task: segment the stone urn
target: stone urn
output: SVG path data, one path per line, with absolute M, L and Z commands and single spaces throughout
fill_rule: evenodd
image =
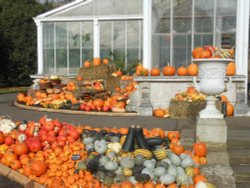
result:
M 216 95 L 220 95 L 221 93 L 225 92 L 230 89 L 232 80 L 230 76 L 226 85 L 225 81 L 226 77 L 226 67 L 229 62 L 234 61 L 233 59 L 226 59 L 212 58 L 210 59 L 193 59 L 192 62 L 197 64 L 199 68 L 199 72 L 198 77 L 199 83 L 197 83 L 197 79 L 195 76 L 193 79 L 194 84 L 197 90 L 207 95 L 207 99 L 206 100 L 207 104 L 205 109 L 204 109 L 199 113 L 199 117 L 202 118 L 220 118 L 222 119 L 224 117 L 222 113 L 216 108 L 216 102 L 217 100 Z

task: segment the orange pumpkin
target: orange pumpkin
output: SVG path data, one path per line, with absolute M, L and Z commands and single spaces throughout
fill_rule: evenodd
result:
M 150 75 L 153 76 L 160 76 L 160 69 L 158 68 L 152 68 L 150 71 Z
M 40 160 L 38 160 L 33 162 L 32 161 L 31 168 L 32 174 L 36 176 L 40 176 L 46 172 L 47 168 L 47 166 L 45 162 Z
M 83 65 L 85 68 L 89 68 L 91 64 L 90 61 L 86 60 L 86 62 L 85 60 Z
M 198 65 L 193 63 L 189 64 L 189 65 L 187 69 L 187 74 L 190 76 L 197 76 L 198 74 Z
M 140 69 L 136 69 L 136 76 L 148 76 L 149 71 L 148 70 L 147 68 L 138 68 Z
M 165 188 L 167 187 L 163 184 L 158 183 L 158 184 L 155 185 L 155 188 Z
M 11 161 L 10 166 L 12 169 L 16 170 L 21 168 L 22 166 L 22 165 L 19 160 L 16 159 L 16 160 Z
M 121 186 L 119 184 L 115 183 L 116 184 L 112 184 L 110 188 L 121 188 Z
M 226 76 L 234 76 L 236 73 L 236 67 L 234 62 L 231 62 L 227 65 L 226 70 Z
M 193 58 L 200 58 L 201 51 L 202 53 L 204 50 L 204 48 L 202 47 L 196 47 L 192 52 L 192 53 Z
M 154 116 L 162 118 L 163 116 L 164 118 L 165 112 L 163 109 L 158 108 L 153 111 Z
M 78 81 L 82 81 L 83 79 L 83 77 L 79 75 L 76 77 L 77 82 Z
M 221 101 L 224 102 L 228 102 L 228 100 L 227 96 L 223 95 L 219 96 L 221 97 Z
M 93 65 L 95 66 L 99 66 L 101 63 L 101 59 L 97 57 L 96 56 L 93 60 Z
M 234 112 L 234 106 L 230 103 L 228 101 L 227 106 L 227 116 L 233 116 Z
M 180 139 L 180 133 L 177 131 L 168 131 L 167 136 L 169 140 L 171 140 L 175 138 L 178 139 Z
M 20 92 L 17 96 L 17 101 L 20 102 L 25 102 L 25 95 L 21 93 Z
M 148 182 L 144 184 L 144 188 L 155 188 L 154 183 L 152 182 Z
M 187 69 L 183 66 L 182 66 L 178 68 L 177 71 L 177 75 L 180 76 L 186 76 L 187 74 Z
M 109 59 L 108 58 L 104 58 L 102 62 L 104 63 L 102 64 L 108 64 L 109 63 Z
M 97 108 L 102 108 L 104 104 L 104 101 L 102 99 L 98 98 L 99 99 L 95 99 L 93 102 L 94 106 L 99 107 Z
M 174 76 L 176 72 L 175 68 L 172 66 L 168 65 L 164 67 L 163 70 L 163 75 L 166 76 Z
M 164 138 L 165 134 L 164 130 L 160 128 L 153 128 L 151 131 L 150 136 L 154 137 L 159 136 L 163 138 Z
M 182 154 L 184 151 L 184 147 L 181 145 L 175 145 L 172 150 L 173 150 L 174 153 L 178 155 Z
M 16 143 L 13 148 L 14 153 L 18 156 L 22 155 L 23 154 L 27 154 L 29 149 L 28 150 L 28 146 L 24 143 Z
M 143 184 L 141 183 L 136 183 L 135 185 L 134 183 L 134 188 L 144 188 Z
M 194 144 L 193 147 L 194 155 L 197 155 L 199 157 L 205 157 L 207 153 L 207 148 L 205 143 L 201 142 L 198 142 Z
M 121 188 L 133 188 L 133 184 L 131 182 L 127 181 L 123 181 L 121 184 Z
M 6 166 L 10 166 L 11 162 L 17 159 L 17 156 L 13 153 L 5 153 L 3 157 L 4 161 L 4 163 Z
M 195 94 L 197 91 L 194 86 L 191 86 L 187 88 L 186 93 L 189 94 Z

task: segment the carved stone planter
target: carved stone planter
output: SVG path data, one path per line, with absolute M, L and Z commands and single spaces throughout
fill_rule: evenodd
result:
M 198 77 L 200 81 L 198 84 L 195 76 L 193 81 L 194 83 L 196 88 L 201 92 L 207 95 L 207 103 L 206 108 L 199 113 L 199 117 L 202 118 L 223 118 L 223 114 L 218 110 L 217 109 L 215 105 L 216 100 L 217 100 L 215 96 L 220 94 L 228 90 L 231 86 L 231 77 L 229 77 L 229 79 L 228 84 L 225 84 L 224 79 L 225 79 L 226 71 L 226 67 L 229 62 L 234 61 L 233 59 L 194 59 L 191 61 L 199 65 L 199 72 Z

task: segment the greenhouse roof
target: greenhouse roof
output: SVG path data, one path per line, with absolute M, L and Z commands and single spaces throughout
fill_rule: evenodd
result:
M 37 20 L 48 21 L 53 20 L 57 20 L 61 21 L 68 20 L 75 20 L 83 18 L 91 18 L 102 17 L 102 18 L 106 17 L 113 16 L 114 19 L 118 19 L 122 17 L 126 17 L 141 18 L 143 13 L 143 0 L 128 0 L 124 1 L 120 0 L 119 1 L 115 0 L 76 0 L 72 2 L 60 7 L 39 15 L 33 19 Z

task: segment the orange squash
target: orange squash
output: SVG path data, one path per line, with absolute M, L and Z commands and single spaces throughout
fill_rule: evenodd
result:
M 172 150 L 173 150 L 174 153 L 178 155 L 182 154 L 184 151 L 184 147 L 181 145 L 175 145 Z
M 166 112 L 162 109 L 158 108 L 153 111 L 154 116 L 161 118 L 164 117 L 165 113 Z
M 33 162 L 32 161 L 31 168 L 32 174 L 36 176 L 40 176 L 46 172 L 47 168 L 47 166 L 45 162 L 40 160 L 38 160 Z

